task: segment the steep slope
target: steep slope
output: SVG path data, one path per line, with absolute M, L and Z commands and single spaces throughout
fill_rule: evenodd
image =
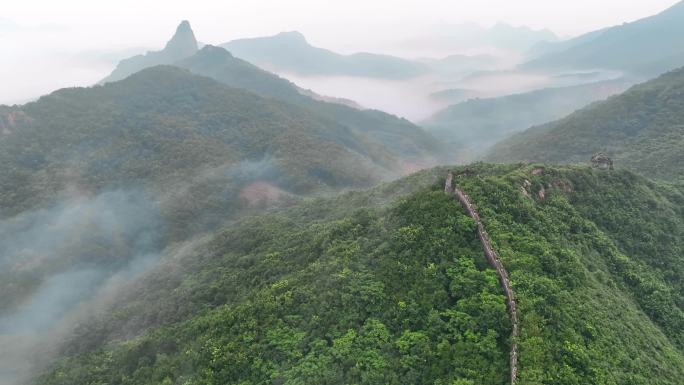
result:
M 519 323 L 515 293 L 512 288 L 508 272 L 495 251 L 483 224 L 480 215 L 477 211 L 470 198 L 459 186 L 454 186 L 454 173 L 450 171 L 447 175 L 445 186 L 445 193 L 452 195 L 457 199 L 468 214 L 476 223 L 477 233 L 479 239 L 482 246 L 485 257 L 490 265 L 496 272 L 504 293 L 511 323 L 511 344 L 509 358 L 510 381 L 511 385 L 515 385 L 517 380 L 518 364 L 518 347 L 517 343 L 519 332 Z
M 612 157 L 618 167 L 628 167 L 647 175 L 668 178 L 680 177 L 684 175 L 680 166 L 684 158 L 684 153 L 681 149 L 684 138 L 684 69 L 679 69 L 632 88 L 623 94 L 590 106 L 558 121 L 530 129 L 496 145 L 485 158 L 490 161 L 503 162 L 527 160 L 558 163 L 587 162 L 594 153 L 602 151 Z
M 581 36 L 568 42 L 558 43 L 563 47 L 559 50 L 546 46 L 546 50 L 551 52 L 523 65 L 522 68 L 531 70 L 603 69 L 624 71 L 638 74 L 657 75 L 684 65 L 684 42 L 679 38 L 684 32 L 684 2 L 680 2 L 657 15 Z
M 42 319 L 35 327 L 45 331 L 119 272 L 142 270 L 159 256 L 165 248 L 227 222 L 241 214 L 269 206 L 290 204 L 300 196 L 373 185 L 397 173 L 374 161 L 394 159 L 386 149 L 371 145 L 347 128 L 303 109 L 226 86 L 179 68 L 162 66 L 144 70 L 122 81 L 92 88 L 61 90 L 23 106 L 2 108 L 0 143 L 0 239 L 0 290 L 5 294 L 0 301 L 0 337 L 13 334 L 17 325 L 34 325 L 13 320 L 23 314 L 28 320 Z M 71 291 L 50 290 L 55 280 L 66 280 Z M 47 310 L 32 307 L 41 302 L 35 296 L 44 296 Z
M 406 171 L 411 171 L 433 165 L 445 155 L 445 148 L 426 131 L 406 120 L 375 110 L 361 110 L 341 104 L 319 101 L 307 95 L 290 82 L 233 56 L 223 48 L 206 46 L 193 56 L 176 63 L 176 65 L 186 68 L 195 73 L 207 76 L 232 87 L 243 88 L 263 96 L 274 98 L 302 107 L 312 112 L 350 128 L 353 132 L 369 141 L 373 145 L 391 152 L 394 159 L 387 158 L 386 167 L 397 166 L 395 159 L 403 159 L 399 167 Z
M 140 186 L 158 189 L 195 178 L 217 179 L 214 183 L 232 186 L 228 181 L 258 181 L 260 175 L 267 177 L 276 188 L 294 193 L 307 193 L 329 189 L 368 186 L 399 170 L 401 161 L 397 154 L 357 134 L 351 129 L 305 109 L 271 99 L 265 99 L 246 91 L 227 87 L 208 78 L 197 76 L 177 67 L 156 67 L 141 72 L 123 81 L 87 89 L 65 89 L 23 106 L 3 108 L 3 133 L 0 137 L 1 158 L 3 163 L 0 203 L 3 216 L 10 216 L 49 200 L 55 193 L 70 188 L 98 192 L 122 186 Z M 194 189 L 206 182 L 195 181 L 190 188 Z M 245 176 L 243 169 L 253 173 Z
M 250 63 L 235 57 L 229 52 L 223 48 L 207 45 L 193 55 L 174 63 L 175 65 L 189 70 L 197 74 L 210 77 L 231 87 L 246 89 L 262 96 L 288 101 L 292 103 L 308 99 L 299 92 L 293 83 L 276 75 L 261 69 Z
M 37 349 L 51 349 L 62 327 L 67 330 L 82 307 L 91 301 L 99 302 L 110 288 L 134 278 L 180 244 L 243 215 L 278 206 L 288 206 L 306 196 L 330 193 L 337 190 L 363 188 L 425 166 L 438 151 L 438 143 L 416 125 L 377 111 L 364 111 L 312 99 L 290 83 L 232 56 L 222 49 L 208 46 L 183 64 L 223 81 L 225 85 L 178 67 L 161 66 L 145 69 L 120 81 L 90 88 L 63 89 L 24 106 L 0 106 L 0 158 L 5 166 L 0 171 L 0 292 L 0 346 L 15 346 L 12 351 L 0 351 L 0 384 L 32 371 L 25 367 Z
M 403 173 L 433 165 L 444 155 L 444 148 L 430 135 L 421 128 L 405 120 L 379 111 L 358 109 L 358 106 L 350 106 L 348 101 L 337 101 L 316 95 L 312 95 L 310 91 L 303 90 L 287 80 L 259 68 L 241 59 L 235 57 L 223 48 L 206 45 L 201 50 L 172 58 L 167 55 L 151 56 L 164 58 L 163 63 L 183 67 L 197 74 L 210 77 L 228 86 L 247 90 L 264 97 L 278 99 L 289 104 L 295 104 L 306 109 L 322 118 L 327 119 L 346 126 L 366 141 L 366 145 L 375 147 L 373 153 L 377 161 L 390 168 L 401 168 Z M 135 65 L 128 66 L 126 59 L 120 66 L 126 71 L 115 71 L 109 78 L 113 79 L 128 75 L 158 63 L 154 60 L 140 60 L 130 59 Z M 178 34 L 167 44 L 167 48 L 177 46 Z M 179 31 L 189 27 L 186 21 L 179 26 Z M 397 163 L 397 158 L 402 158 L 401 162 Z M 386 149 L 392 153 L 387 155 Z
M 143 55 L 138 55 L 121 61 L 110 75 L 100 82 L 103 83 L 121 80 L 137 72 L 146 68 L 158 65 L 171 64 L 177 61 L 192 55 L 198 51 L 198 44 L 188 21 L 184 20 L 179 24 L 174 35 L 162 50 L 158 51 L 150 51 Z
M 594 39 L 604 32 L 607 28 L 593 31 L 571 39 L 559 41 L 543 41 L 537 43 L 529 49 L 526 55 L 530 60 L 550 54 L 561 52 Z
M 311 46 L 300 32 L 284 32 L 274 36 L 236 40 L 220 45 L 238 57 L 267 69 L 294 73 L 299 75 L 354 76 L 387 79 L 405 79 L 414 77 L 427 73 L 427 67 L 423 64 L 385 55 L 380 55 L 368 53 L 358 53 L 350 55 L 343 55 L 324 49 Z
M 275 382 L 289 384 L 352 383 L 508 384 L 509 321 L 504 296 L 496 275 L 484 258 L 475 223 L 455 199 L 443 193 L 445 168 L 439 168 L 362 193 L 352 193 L 241 222 L 225 230 L 184 256 L 171 258 L 120 297 L 121 303 L 82 326 L 62 352 L 62 361 L 39 378 L 38 384 L 92 383 L 96 382 L 137 384 Z M 682 257 L 679 251 L 684 243 L 684 192 L 680 187 L 654 183 L 628 172 L 605 173 L 583 168 L 478 165 L 456 170 L 458 186 L 469 195 L 515 290 L 520 320 L 518 384 L 678 384 L 684 373 Z
M 495 98 L 472 99 L 449 107 L 439 112 L 422 124 L 431 134 L 471 157 L 478 156 L 498 142 L 515 133 L 520 132 L 530 127 L 559 119 L 592 102 L 603 99 L 624 91 L 631 83 L 627 80 L 612 80 L 575 86 L 545 89 Z

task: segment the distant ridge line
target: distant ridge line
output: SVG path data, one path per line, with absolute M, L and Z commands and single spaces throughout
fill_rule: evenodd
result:
M 489 263 L 497 272 L 500 283 L 504 290 L 507 302 L 507 305 L 512 325 L 510 359 L 510 384 L 515 385 L 517 378 L 517 372 L 518 350 L 517 341 L 519 328 L 516 302 L 514 293 L 510 283 L 508 273 L 493 248 L 482 223 L 479 215 L 467 194 L 453 183 L 454 178 L 454 174 L 450 171 L 447 176 L 445 186 L 445 193 L 453 196 L 459 201 L 470 217 L 476 221 L 478 237 L 482 245 L 486 258 Z

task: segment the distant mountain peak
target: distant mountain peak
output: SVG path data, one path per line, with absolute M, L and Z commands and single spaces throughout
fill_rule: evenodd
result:
M 122 60 L 117 66 L 115 70 L 106 78 L 100 82 L 103 83 L 120 80 L 125 78 L 143 69 L 158 65 L 168 65 L 196 54 L 198 50 L 198 43 L 188 20 L 183 20 L 178 26 L 172 38 L 168 41 L 163 50 L 159 51 L 150 51 L 143 55 L 139 55 Z
M 276 37 L 293 41 L 301 42 L 305 43 L 307 42 L 305 37 L 301 32 L 297 31 L 288 31 L 286 32 L 282 32 L 276 35 Z
M 211 45 L 206 45 L 200 49 L 194 56 L 198 59 L 207 60 L 229 60 L 235 58 L 230 52 L 223 48 Z
M 163 51 L 172 52 L 181 56 L 189 56 L 197 52 L 198 48 L 198 44 L 190 24 L 187 20 L 183 20 L 178 26 L 174 35 L 166 45 Z
M 223 48 L 208 44 L 204 46 L 198 51 L 198 54 L 202 55 L 202 54 L 206 55 L 207 54 L 220 54 L 226 56 L 233 56 L 230 52 Z
M 545 35 L 543 40 L 557 40 L 558 38 L 556 34 L 548 28 L 544 29 L 534 29 L 526 25 L 515 26 L 505 22 L 499 20 L 494 26 L 490 28 L 490 31 L 501 33 L 509 33 L 513 32 L 522 33 Z
M 681 37 L 684 32 L 684 1 L 680 1 L 660 13 L 633 21 L 591 32 L 557 44 L 537 47 L 532 53 L 531 60 L 520 67 L 527 70 L 558 71 L 597 70 L 617 71 L 641 77 L 651 77 L 682 66 L 684 62 L 684 44 Z

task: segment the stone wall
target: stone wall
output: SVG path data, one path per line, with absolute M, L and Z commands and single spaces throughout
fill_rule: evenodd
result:
M 517 379 L 517 361 L 518 355 L 517 342 L 519 322 L 518 323 L 517 309 L 514 294 L 507 271 L 493 248 L 479 215 L 471 200 L 465 192 L 453 184 L 454 175 L 450 171 L 446 179 L 445 192 L 453 195 L 459 201 L 470 217 L 476 221 L 478 237 L 482 245 L 486 259 L 492 268 L 496 270 L 498 276 L 506 297 L 507 305 L 512 325 L 510 360 L 510 383 L 514 385 Z

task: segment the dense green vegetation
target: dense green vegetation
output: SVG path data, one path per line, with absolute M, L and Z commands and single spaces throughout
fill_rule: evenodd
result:
M 0 108 L 0 219 L 13 220 L 41 209 L 50 211 L 75 197 L 97 196 L 112 191 L 136 191 L 150 202 L 140 210 L 161 211 L 159 224 L 144 231 L 153 232 L 162 248 L 169 242 L 184 240 L 204 231 L 211 230 L 245 212 L 275 205 L 288 205 L 303 195 L 327 193 L 341 189 L 369 187 L 382 180 L 405 172 L 402 161 L 412 159 L 411 155 L 402 156 L 401 142 L 407 147 L 426 148 L 407 136 L 390 149 L 376 139 L 306 108 L 229 87 L 181 68 L 160 66 L 144 70 L 124 80 L 90 88 L 63 89 L 26 105 Z M 82 250 L 72 247 L 60 247 L 30 252 L 44 255 L 26 256 L 23 271 L 3 270 L 0 290 L 8 294 L 0 303 L 20 303 L 52 275 L 79 266 L 116 265 L 141 251 L 131 245 L 110 247 L 101 237 L 88 235 L 87 226 L 79 226 L 82 235 L 71 237 L 79 240 Z M 26 250 L 6 250 L 0 262 L 19 258 Z M 380 118 L 377 130 L 391 132 L 394 125 Z M 401 123 L 397 136 L 404 130 L 417 127 Z M 57 211 L 49 220 L 61 217 Z
M 28 366 L 43 359 L 54 343 L 38 344 L 40 338 L 54 339 L 60 322 L 66 322 L 83 304 L 96 299 L 112 282 L 139 274 L 163 253 L 171 253 L 176 245 L 217 229 L 241 216 L 277 206 L 286 207 L 306 196 L 326 195 L 341 190 L 365 188 L 434 162 L 440 144 L 422 129 L 405 120 L 377 111 L 364 111 L 339 104 L 318 101 L 289 82 L 230 55 L 225 49 L 208 46 L 199 51 L 188 22 L 183 23 L 163 50 L 123 61 L 103 86 L 60 90 L 23 106 L 0 106 L 0 215 L 0 345 L 12 343 L 18 348 L 0 357 L 0 382 L 12 381 L 33 370 Z M 146 67 L 161 63 L 175 63 L 179 66 Z
M 485 268 L 472 221 L 461 212 L 457 203 L 439 191 L 419 192 L 385 210 L 362 209 L 338 219 L 312 220 L 309 211 L 317 205 L 277 215 L 250 219 L 217 235 L 199 255 L 188 258 L 192 266 L 175 289 L 168 291 L 162 308 L 176 302 L 175 308 L 182 312 L 190 305 L 200 314 L 185 321 L 187 315 L 175 313 L 182 321 L 154 330 L 141 338 L 69 360 L 40 382 L 47 383 L 257 383 L 319 384 L 324 383 L 385 383 L 504 384 L 506 378 L 508 321 L 504 300 L 494 272 Z M 128 314 L 140 317 L 138 310 L 112 316 L 113 321 Z
M 178 41 L 194 40 L 194 36 L 188 22 L 183 22 L 174 36 L 162 51 L 132 58 L 123 61 L 106 81 L 124 78 L 138 71 L 160 64 L 174 65 L 187 69 L 196 74 L 209 77 L 230 87 L 243 89 L 267 98 L 272 98 L 307 109 L 311 113 L 345 126 L 364 139 L 367 146 L 375 148 L 376 161 L 381 161 L 386 168 L 398 167 L 403 172 L 434 164 L 444 155 L 445 149 L 440 143 L 422 129 L 406 120 L 375 110 L 363 110 L 352 105 L 346 101 L 314 95 L 309 91 L 302 90 L 289 81 L 234 56 L 223 48 L 206 45 L 201 50 L 193 49 L 177 50 Z M 397 157 L 405 159 L 403 164 L 397 164 Z M 384 150 L 389 150 L 394 158 L 385 155 Z M 167 50 L 174 54 L 166 54 Z
M 627 172 L 607 173 L 582 169 L 545 169 L 541 176 L 531 175 L 532 165 L 500 178 L 464 180 L 462 184 L 475 200 L 500 256 L 509 269 L 518 300 L 521 317 L 520 357 L 521 361 L 520 383 L 588 384 L 615 383 L 634 384 L 677 383 L 682 376 L 682 327 L 684 320 L 681 282 L 677 281 L 684 263 L 680 250 L 683 243 L 681 201 L 683 191 L 655 184 Z M 635 240 L 636 227 L 645 234 Z M 529 198 L 520 191 L 527 185 Z
M 628 80 L 620 79 L 567 87 L 551 88 L 494 98 L 476 98 L 453 105 L 439 112 L 421 124 L 436 137 L 448 143 L 454 151 L 460 151 L 462 159 L 473 159 L 501 140 L 530 127 L 559 119 L 592 102 L 604 99 L 625 90 L 629 84 Z
M 314 191 L 323 187 L 342 187 L 367 186 L 382 179 L 381 172 L 395 171 L 384 167 L 398 163 L 398 154 L 373 144 L 344 126 L 301 108 L 226 87 L 210 79 L 192 75 L 184 70 L 172 67 L 158 67 L 146 70 L 123 81 L 87 89 L 65 89 L 7 112 L 17 117 L 0 140 L 0 158 L 5 166 L 1 169 L 0 204 L 4 215 L 20 212 L 72 184 L 89 191 L 138 185 L 166 186 L 199 179 L 190 188 L 206 183 L 206 179 L 219 179 L 223 185 L 230 185 L 230 180 L 268 178 L 269 182 L 288 191 L 299 193 Z M 245 175 L 240 169 L 244 162 L 265 163 Z
M 230 87 L 243 89 L 266 98 L 271 98 L 306 109 L 312 114 L 349 128 L 359 137 L 364 139 L 366 147 L 374 148 L 375 160 L 387 168 L 394 168 L 402 173 L 435 164 L 441 159 L 446 149 L 435 139 L 419 127 L 407 121 L 377 110 L 363 110 L 348 101 L 316 95 L 309 91 L 303 90 L 289 81 L 234 56 L 223 48 L 206 45 L 198 51 L 194 35 L 188 22 L 184 21 L 180 24 L 176 33 L 163 50 L 123 60 L 116 69 L 104 82 L 123 79 L 143 69 L 162 64 L 178 66 L 187 69 L 196 74 L 209 77 Z M 389 63 L 383 61 L 385 57 L 377 56 L 382 63 L 375 63 L 386 73 L 387 67 L 395 59 L 389 58 Z M 288 50 L 287 57 L 291 57 L 294 51 Z M 388 156 L 385 151 L 390 151 L 392 156 Z M 397 162 L 397 158 L 402 158 L 403 162 Z
M 284 211 L 246 219 L 191 248 L 188 254 L 167 260 L 128 292 L 111 311 L 84 323 L 64 350 L 64 358 L 38 380 L 39 384 L 105 383 L 109 384 L 274 383 L 296 384 L 353 383 L 506 384 L 510 327 L 503 297 L 494 272 L 486 266 L 473 224 L 456 202 L 442 193 L 443 167 L 361 193 L 347 193 L 335 199 L 316 200 Z M 471 176 L 457 178 L 457 183 L 472 196 L 494 245 L 508 270 L 517 296 L 521 322 L 519 384 L 679 384 L 684 375 L 682 248 L 684 244 L 684 189 L 680 186 L 657 184 L 625 171 L 607 173 L 581 168 L 471 165 Z
M 47 385 L 187 385 L 196 384 L 285 385 L 352 384 L 501 385 L 509 383 L 509 352 L 513 343 L 519 348 L 517 385 L 681 385 L 684 378 L 684 175 L 679 165 L 684 159 L 684 69 L 674 71 L 553 123 L 534 128 L 498 144 L 486 160 L 526 163 L 454 167 L 457 185 L 469 195 L 506 270 L 516 297 L 519 333 L 513 342 L 505 297 L 496 273 L 486 262 L 475 223 L 452 196 L 444 194 L 444 166 L 385 182 L 440 161 L 446 148 L 465 159 L 518 130 L 562 115 L 594 98 L 617 92 L 625 83 L 613 81 L 461 103 L 441 112 L 429 124 L 441 141 L 410 122 L 384 113 L 328 101 L 215 46 L 199 48 L 188 22 L 183 22 L 164 49 L 124 60 L 101 86 L 63 89 L 22 106 L 0 106 L 0 324 L 0 383 Z M 655 17 L 580 37 L 529 65 L 541 68 L 613 68 L 646 74 L 681 60 L 684 45 L 658 36 L 680 29 L 684 2 Z M 422 63 L 373 54 L 340 55 L 312 47 L 296 32 L 233 42 L 227 45 L 251 59 L 307 73 L 404 79 L 423 74 L 453 75 L 472 62 L 492 63 L 489 57 L 453 57 Z M 548 33 L 497 25 L 492 30 L 491 43 L 522 45 Z M 616 160 L 616 171 L 603 171 L 566 163 L 584 162 L 600 150 Z M 454 89 L 434 96 L 461 97 L 471 91 Z
M 375 110 L 362 110 L 338 103 L 320 101 L 306 95 L 297 87 L 287 80 L 270 73 L 232 55 L 221 47 L 205 46 L 196 54 L 174 64 L 187 69 L 194 73 L 212 78 L 231 87 L 242 88 L 268 98 L 272 98 L 307 109 L 310 113 L 318 115 L 349 128 L 357 135 L 364 138 L 370 146 L 391 151 L 393 155 L 404 159 L 408 164 L 402 167 L 415 169 L 416 165 L 423 166 L 430 165 L 443 156 L 444 147 L 427 132 L 406 120 Z M 397 166 L 396 159 L 385 159 L 387 167 Z
M 577 162 L 586 163 L 595 152 L 605 151 L 616 163 L 616 167 L 629 168 L 652 177 L 675 178 L 684 176 L 681 164 L 684 159 L 682 148 L 684 137 L 684 69 L 679 69 L 632 88 L 625 93 L 592 105 L 556 122 L 530 129 L 496 145 L 484 159 L 488 161 L 502 162 L 517 161 L 534 161 L 560 163 Z

